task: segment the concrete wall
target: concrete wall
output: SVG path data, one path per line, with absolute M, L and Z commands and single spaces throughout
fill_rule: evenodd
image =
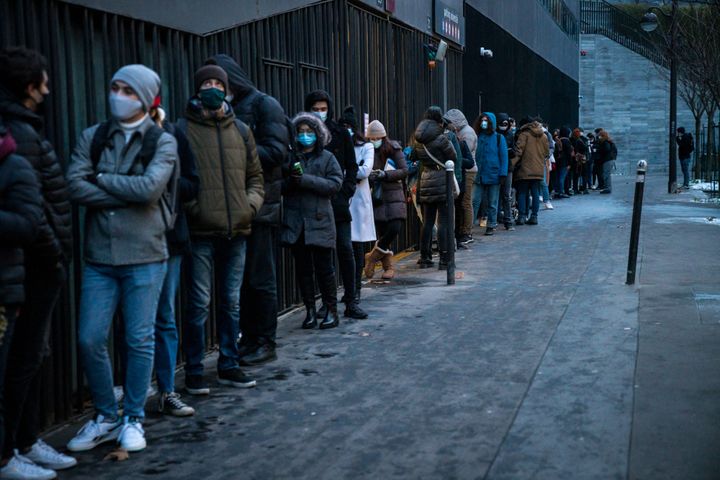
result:
M 578 45 L 565 34 L 555 22 L 551 15 L 537 0 L 504 0 L 500 1 L 478 0 L 467 0 L 467 4 L 491 20 L 515 38 L 558 69 L 564 74 L 577 81 L 579 77 L 578 62 Z M 578 0 L 565 1 L 568 7 L 579 15 Z M 469 44 L 467 48 L 475 48 Z
M 636 162 L 641 159 L 647 159 L 652 172 L 668 171 L 668 143 L 667 136 L 669 117 L 669 72 L 662 73 L 654 63 L 605 37 L 598 35 L 581 35 L 581 48 L 588 53 L 580 61 L 580 125 L 587 131 L 600 127 L 605 128 L 617 142 L 619 152 L 617 165 L 618 171 L 626 174 L 634 171 Z M 678 126 L 683 126 L 691 133 L 694 128 L 694 119 L 687 105 L 678 96 Z

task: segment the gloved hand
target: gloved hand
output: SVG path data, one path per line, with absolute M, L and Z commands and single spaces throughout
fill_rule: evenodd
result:
M 295 187 L 299 187 L 300 186 L 303 174 L 301 173 L 293 172 L 289 177 L 289 184 Z
M 386 177 L 386 172 L 383 170 L 378 170 L 377 173 L 377 179 L 382 180 Z

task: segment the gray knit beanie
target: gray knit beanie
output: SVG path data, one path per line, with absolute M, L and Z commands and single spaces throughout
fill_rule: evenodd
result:
M 368 124 L 366 131 L 366 137 L 371 138 L 383 138 L 387 136 L 386 131 L 384 126 L 379 120 L 374 120 Z
M 146 66 L 138 64 L 122 66 L 113 76 L 111 82 L 120 81 L 124 82 L 130 86 L 136 93 L 146 112 L 147 112 L 152 105 L 155 99 L 159 94 L 161 83 L 160 79 L 156 72 Z

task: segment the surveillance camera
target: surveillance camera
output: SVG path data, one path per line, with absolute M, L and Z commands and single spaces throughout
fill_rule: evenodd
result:
M 490 58 L 494 57 L 493 56 L 493 54 L 492 50 L 481 47 L 480 49 L 480 53 L 481 57 Z
M 445 41 L 441 40 L 437 48 L 437 50 L 435 60 L 438 61 L 443 61 L 446 55 L 448 47 L 448 45 Z

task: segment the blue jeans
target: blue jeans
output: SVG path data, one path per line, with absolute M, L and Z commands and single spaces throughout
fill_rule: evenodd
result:
M 544 167 L 543 178 L 541 182 L 540 187 L 540 188 L 544 203 L 545 202 L 549 202 L 550 200 L 550 194 L 548 184 L 546 178 L 547 180 L 547 166 Z
M 604 190 L 611 191 L 612 189 L 612 171 L 614 170 L 615 164 L 615 160 L 608 160 L 602 164 L 602 170 L 603 182 Z
M 690 179 L 690 168 L 692 164 L 692 158 L 687 158 L 685 159 L 680 159 L 682 174 L 683 172 L 683 186 L 688 187 Z
M 164 280 L 158 306 L 155 330 L 155 366 L 158 388 L 161 393 L 170 393 L 174 391 L 175 371 L 178 346 L 178 333 L 176 323 L 176 296 L 180 281 L 182 255 L 175 255 L 170 257 L 167 263 L 167 273 Z
M 558 168 L 556 176 L 557 181 L 555 182 L 554 187 L 555 194 L 560 195 L 565 194 L 565 181 L 568 171 L 566 167 L 563 167 L 559 169 Z
M 589 159 L 583 167 L 583 186 L 584 190 L 589 191 L 593 184 L 593 178 L 592 180 L 593 172 L 593 162 Z
M 100 414 L 108 418 L 117 418 L 117 404 L 113 391 L 113 374 L 108 351 L 108 338 L 113 319 L 119 305 L 122 311 L 125 329 L 125 347 L 127 352 L 124 406 L 124 416 L 143 418 L 147 390 L 151 379 L 154 349 L 154 326 L 162 284 L 167 268 L 166 261 L 146 264 L 117 266 L 86 264 L 83 271 L 78 330 L 78 337 L 80 356 L 96 410 Z
M 473 224 L 476 221 L 481 202 L 487 206 L 487 226 L 493 228 L 497 228 L 497 211 L 500 188 L 500 184 L 488 184 L 476 183 L 473 192 Z
M 247 237 L 237 236 L 231 239 L 223 238 L 193 238 L 192 250 L 191 273 L 192 278 L 189 295 L 188 308 L 183 333 L 183 346 L 186 360 L 185 371 L 187 375 L 203 375 L 202 363 L 205 347 L 205 325 L 208 318 L 212 290 L 214 265 L 218 270 L 216 286 L 218 290 L 216 296 L 217 307 L 216 323 L 219 346 L 218 371 L 225 371 L 238 368 L 239 355 L 236 342 L 239 334 L 241 289 L 243 282 L 247 244 Z
M 539 201 L 540 193 L 540 180 L 522 180 L 517 182 L 518 206 L 520 218 L 524 220 L 527 219 L 529 207 L 528 202 L 529 192 L 532 196 L 532 216 L 536 216 L 538 215 L 540 200 Z

